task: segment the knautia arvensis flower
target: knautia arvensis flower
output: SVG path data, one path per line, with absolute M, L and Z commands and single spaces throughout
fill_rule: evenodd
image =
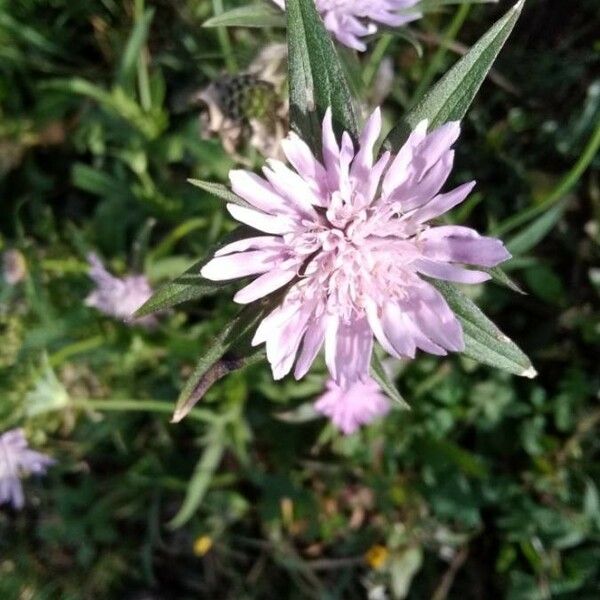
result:
M 30 449 L 22 429 L 18 428 L 8 431 L 0 436 L 0 505 L 8 503 L 18 510 L 23 508 L 25 501 L 21 480 L 22 477 L 28 474 L 44 474 L 49 466 L 55 462 L 52 458 Z
M 340 43 L 359 51 L 366 51 L 366 45 L 362 38 L 376 33 L 380 25 L 394 28 L 404 25 L 421 17 L 421 13 L 415 8 L 420 0 L 315 0 L 315 5 L 322 18 L 326 28 Z M 283 9 L 285 9 L 285 0 L 272 0 Z
M 229 172 L 233 191 L 248 203 L 248 207 L 228 203 L 228 211 L 237 220 L 262 233 L 222 247 L 201 271 L 203 277 L 217 281 L 259 275 L 234 296 L 236 303 L 248 304 L 286 286 L 280 304 L 262 320 L 253 338 L 253 345 L 265 343 L 274 378 L 279 380 L 293 369 L 296 378 L 303 377 L 323 346 L 329 372 L 337 384 L 347 391 L 354 383 L 368 381 L 374 338 L 395 358 L 413 358 L 417 349 L 437 355 L 465 349 L 461 324 L 429 278 L 472 284 L 490 279 L 488 273 L 464 266 L 493 267 L 511 256 L 501 242 L 463 226 L 428 224 L 464 200 L 475 184 L 471 181 L 445 193 L 440 192 L 452 169 L 454 153 L 451 148 L 459 134 L 459 123 L 453 121 L 427 134 L 427 121 L 420 122 L 396 155 L 386 151 L 375 161 L 373 149 L 382 128 L 379 108 L 369 118 L 355 147 L 348 132 L 343 134 L 339 144 L 333 132 L 331 111 L 327 110 L 322 127 L 322 160 L 314 156 L 305 142 L 292 132 L 283 142 L 283 149 L 293 169 L 276 160 L 268 160 L 262 176 L 240 169 Z
M 370 378 L 363 382 L 354 383 L 347 391 L 342 388 L 331 379 L 326 383 L 326 391 L 316 400 L 314 407 L 316 411 L 328 417 L 336 428 L 347 435 L 354 433 L 363 425 L 369 424 L 376 419 L 387 414 L 390 409 L 390 402 L 376 382 Z
M 137 319 L 133 316 L 136 310 L 142 306 L 152 295 L 152 289 L 145 275 L 129 275 L 122 278 L 116 277 L 107 271 L 102 262 L 96 254 L 90 253 L 87 258 L 90 265 L 89 275 L 96 285 L 95 289 L 86 297 L 85 304 L 92 307 L 109 316 L 114 317 L 127 323 L 134 323 L 146 326 L 157 324 L 154 316 L 148 316 Z
M 9 249 L 4 252 L 2 256 L 2 271 L 3 279 L 12 287 L 24 279 L 27 273 L 27 264 L 24 255 L 18 249 Z

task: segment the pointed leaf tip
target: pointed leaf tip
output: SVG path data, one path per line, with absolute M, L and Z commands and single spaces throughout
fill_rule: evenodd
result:
M 535 368 L 532 366 L 520 373 L 520 376 L 525 377 L 531 379 L 537 377 L 538 373 Z
M 417 103 L 390 132 L 384 142 L 385 148 L 398 150 L 408 136 L 423 119 L 429 118 L 431 130 L 449 121 L 462 119 L 487 75 L 518 19 L 524 0 L 520 1 L 507 11 L 435 85 L 419 99 Z
M 203 268 L 213 257 L 218 250 L 228 244 L 242 239 L 246 237 L 251 237 L 252 233 L 248 228 L 242 226 L 223 237 L 220 241 L 209 248 L 204 258 L 194 264 L 180 276 L 158 288 L 151 298 L 133 314 L 137 318 L 152 314 L 156 312 L 170 309 L 184 302 L 201 299 L 205 296 L 214 294 L 231 283 L 230 281 L 210 281 L 202 277 L 200 272 Z
M 200 357 L 192 374 L 185 384 L 178 398 L 171 422 L 178 423 L 187 415 L 210 388 L 214 384 L 229 373 L 262 360 L 265 354 L 264 349 L 251 347 L 249 341 L 250 336 L 264 315 L 265 307 L 249 305 L 240 311 L 236 317 L 224 326 L 215 338 L 207 344 L 204 354 Z
M 444 297 L 462 324 L 465 341 L 465 355 L 479 362 L 501 369 L 519 376 L 534 377 L 536 373 L 529 359 L 517 345 L 494 325 L 475 304 L 454 285 L 437 280 L 432 283 Z
M 411 410 L 410 406 L 400 394 L 394 382 L 389 376 L 380 360 L 376 354 L 373 354 L 370 371 L 373 379 L 380 387 L 386 395 L 404 410 Z
M 225 185 L 191 178 L 186 179 L 191 184 L 229 203 L 237 204 L 237 205 L 248 208 L 253 208 L 251 205 L 235 194 Z

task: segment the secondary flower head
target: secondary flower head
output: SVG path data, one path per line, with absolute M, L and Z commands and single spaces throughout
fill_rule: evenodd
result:
M 379 25 L 385 25 L 389 27 L 398 27 L 421 17 L 421 13 L 414 8 L 421 0 L 315 0 L 316 7 L 323 19 L 325 26 L 336 38 L 342 44 L 360 51 L 366 51 L 366 45 L 360 38 L 376 33 Z M 283 9 L 285 8 L 285 0 L 272 0 Z
M 190 100 L 203 106 L 200 119 L 201 136 L 205 139 L 218 136 L 225 151 L 241 164 L 253 164 L 240 150 L 248 144 L 257 150 L 265 157 L 282 158 L 280 144 L 287 131 L 288 107 L 286 86 L 287 78 L 287 44 L 273 43 L 263 48 L 244 72 L 233 75 L 222 75 L 213 80 L 208 86 L 188 98 L 186 105 Z
M 24 279 L 27 273 L 27 264 L 24 255 L 19 250 L 13 249 L 5 251 L 2 257 L 3 269 L 3 278 L 11 286 L 15 285 Z
M 315 409 L 322 414 L 330 418 L 333 424 L 346 435 L 352 434 L 362 425 L 368 424 L 377 418 L 386 414 L 390 409 L 390 402 L 382 392 L 378 384 L 371 378 L 363 382 L 354 383 L 347 391 L 343 389 L 332 380 L 327 381 L 327 390 L 315 403 Z
M 15 509 L 21 509 L 24 505 L 24 495 L 20 478 L 27 473 L 44 474 L 47 468 L 56 462 L 48 456 L 29 449 L 22 429 L 17 428 L 0 435 L 0 504 L 11 503 Z
M 340 145 L 334 135 L 331 112 L 327 110 L 322 127 L 322 161 L 314 156 L 307 145 L 293 132 L 283 142 L 283 149 L 294 170 L 274 159 L 263 170 L 264 178 L 241 169 L 229 172 L 233 191 L 247 202 L 247 206 L 227 204 L 231 216 L 263 233 L 222 247 L 200 273 L 211 281 L 260 275 L 236 294 L 234 300 L 245 305 L 287 286 L 279 305 L 260 323 L 252 344 L 266 343 L 266 351 L 275 379 L 283 377 L 294 367 L 295 378 L 302 378 L 324 345 L 326 364 L 333 379 L 345 390 L 359 381 L 367 382 L 374 337 L 391 356 L 413 358 L 417 348 L 438 355 L 464 350 L 462 327 L 440 292 L 424 277 L 466 283 L 479 283 L 490 278 L 484 271 L 467 269 L 464 265 L 492 267 L 510 257 L 502 243 L 463 226 L 434 226 L 427 224 L 464 200 L 475 184 L 471 181 L 445 193 L 439 193 L 452 169 L 454 154 L 451 147 L 459 135 L 459 123 L 451 122 L 427 134 L 427 121 L 420 123 L 397 154 L 384 153 L 375 161 L 373 150 L 382 128 L 379 108 L 369 118 L 355 147 L 347 132 L 342 135 Z
M 133 314 L 152 296 L 152 290 L 145 276 L 141 275 L 134 275 L 118 278 L 108 272 L 97 255 L 92 253 L 87 256 L 90 267 L 89 276 L 95 282 L 96 287 L 88 296 L 85 301 L 86 305 L 94 307 L 104 314 L 129 322 L 133 320 Z M 152 316 L 140 318 L 137 322 L 143 325 L 151 325 L 156 322 Z

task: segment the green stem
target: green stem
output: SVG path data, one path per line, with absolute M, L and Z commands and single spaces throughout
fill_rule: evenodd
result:
M 74 259 L 53 259 L 47 258 L 45 259 L 41 259 L 39 263 L 42 270 L 47 271 L 61 275 L 69 273 L 79 274 L 83 274 L 87 273 L 89 269 L 89 265 L 85 262 Z
M 471 8 L 468 4 L 464 4 L 459 7 L 456 13 L 448 28 L 444 34 L 439 47 L 432 59 L 413 96 L 411 106 L 416 105 L 423 95 L 429 88 L 440 69 L 442 65 L 450 44 L 456 37 L 468 15 Z
M 503 235 L 536 217 L 558 202 L 568 194 L 570 190 L 574 187 L 596 156 L 600 148 L 600 123 L 599 123 L 578 160 L 571 170 L 565 175 L 549 195 L 540 203 L 506 220 L 495 228 L 490 231 L 490 234 L 497 236 Z
M 178 241 L 190 233 L 207 225 L 207 220 L 204 218 L 193 218 L 184 222 L 169 233 L 165 238 L 154 250 L 149 253 L 149 258 L 154 261 L 167 254 Z
M 72 406 L 102 412 L 147 412 L 172 415 L 173 411 L 173 406 L 169 402 L 154 400 L 120 399 L 99 400 L 95 399 L 72 399 L 70 403 Z M 198 408 L 194 408 L 189 412 L 188 417 L 203 422 L 217 422 L 223 419 L 221 416 L 210 411 Z
M 380 64 L 393 38 L 392 34 L 384 34 L 378 41 L 363 72 L 363 81 L 364 85 L 367 89 L 372 85 L 378 70 Z
M 105 341 L 104 336 L 100 335 L 99 335 L 67 345 L 49 356 L 49 363 L 52 367 L 56 367 L 72 356 L 94 349 L 103 345 Z
M 232 48 L 228 32 L 226 27 L 217 27 L 217 34 L 224 57 L 228 73 L 234 74 L 238 71 L 237 63 L 233 54 Z M 215 16 L 219 16 L 224 12 L 222 0 L 213 0 L 213 11 Z
M 147 45 L 144 45 L 141 49 L 138 59 L 137 66 L 137 71 L 138 87 L 141 105 L 145 112 L 149 112 L 152 107 L 152 102 L 149 79 L 148 64 L 148 52 Z M 135 15 L 136 21 L 142 19 L 144 15 L 144 0 L 136 0 L 135 5 Z
M 148 66 L 148 52 L 146 48 L 143 48 L 140 54 L 138 61 L 137 78 L 138 76 L 138 86 L 140 97 L 140 103 L 145 112 L 151 111 L 152 105 L 152 101 L 150 89 Z

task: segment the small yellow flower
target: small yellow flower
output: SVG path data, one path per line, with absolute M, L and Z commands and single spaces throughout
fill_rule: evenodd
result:
M 389 551 L 384 545 L 376 544 L 371 547 L 365 554 L 365 559 L 371 568 L 379 570 L 383 567 L 387 560 L 389 556 Z
M 193 546 L 193 550 L 195 555 L 201 557 L 205 555 L 209 552 L 213 545 L 213 539 L 207 535 L 203 535 L 198 537 L 195 541 Z
M 288 528 L 292 526 L 294 519 L 294 505 L 292 500 L 287 497 L 283 497 L 280 502 L 280 506 L 282 515 L 282 520 L 284 524 Z

